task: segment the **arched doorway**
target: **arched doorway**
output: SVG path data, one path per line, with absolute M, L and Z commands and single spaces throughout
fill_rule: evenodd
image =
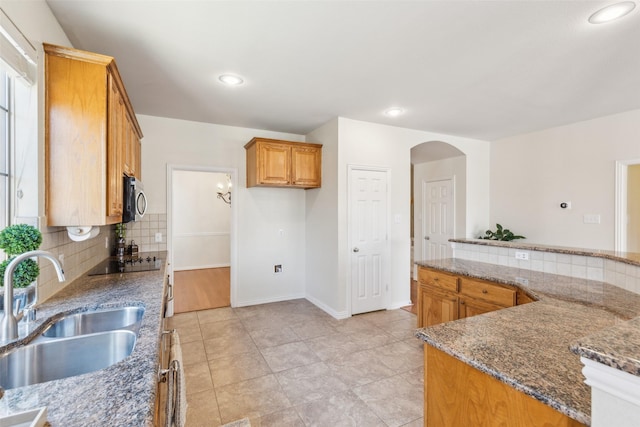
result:
M 466 236 L 466 156 L 461 150 L 445 142 L 439 141 L 428 141 L 411 148 L 411 290 L 411 300 L 415 307 L 417 271 L 416 262 L 423 260 L 451 257 L 452 253 L 449 239 Z

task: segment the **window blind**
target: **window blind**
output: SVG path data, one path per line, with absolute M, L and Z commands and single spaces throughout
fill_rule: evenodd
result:
M 36 83 L 37 78 L 37 52 L 35 48 L 20 31 L 2 9 L 0 9 L 0 57 L 10 66 L 26 81 L 30 84 Z

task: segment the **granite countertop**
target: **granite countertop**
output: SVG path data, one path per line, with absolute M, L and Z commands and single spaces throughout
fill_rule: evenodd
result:
M 615 367 L 624 367 L 627 372 L 640 372 L 638 346 L 640 342 L 639 319 L 633 319 L 640 316 L 640 296 L 607 283 L 458 259 L 446 259 L 417 263 L 422 266 L 434 268 L 465 276 L 516 286 L 539 301 L 417 330 L 416 336 L 431 345 L 486 373 L 584 424 L 590 424 L 591 392 L 581 373 L 582 365 L 576 353 L 584 352 L 585 343 L 598 347 L 603 362 Z M 622 359 L 619 354 L 636 355 L 635 364 L 632 356 Z
M 52 318 L 57 318 L 64 314 L 110 307 L 133 305 L 146 307 L 134 350 L 127 358 L 105 369 L 86 374 L 8 390 L 0 401 L 0 416 L 47 405 L 47 418 L 53 427 L 60 426 L 70 427 L 130 425 L 152 427 L 156 394 L 156 377 L 159 354 L 158 347 L 161 331 L 162 305 L 165 270 L 164 263 L 160 270 L 143 272 L 80 277 L 38 307 L 37 318 L 33 331 L 24 339 L 0 348 L 0 354 L 9 348 L 29 341 L 41 333 Z M 156 256 L 166 260 L 166 252 L 157 252 Z

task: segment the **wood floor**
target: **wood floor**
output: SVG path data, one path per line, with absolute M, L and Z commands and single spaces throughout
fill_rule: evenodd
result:
M 175 284 L 174 293 L 174 309 L 175 313 L 181 313 L 230 306 L 230 267 L 223 268 L 191 270 L 174 272 L 174 280 Z M 412 305 L 401 308 L 416 315 L 417 286 L 417 282 L 411 279 L 411 299 Z
M 410 312 L 414 314 L 417 314 L 417 281 L 413 280 L 411 280 L 410 296 L 412 304 L 413 305 L 402 307 L 402 309 Z
M 180 271 L 174 272 L 174 313 L 181 313 L 230 306 L 230 267 L 224 267 L 222 268 L 204 269 Z

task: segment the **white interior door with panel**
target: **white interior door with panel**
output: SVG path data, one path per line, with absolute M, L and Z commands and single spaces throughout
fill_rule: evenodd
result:
M 453 179 L 447 179 L 445 180 L 423 182 L 422 188 L 423 194 L 422 201 L 423 199 L 422 215 L 423 223 L 422 227 L 423 233 L 423 239 L 422 252 L 424 259 L 429 260 L 448 258 L 452 256 L 452 251 L 449 239 L 454 238 L 454 212 Z
M 349 172 L 349 222 L 351 278 L 350 282 L 351 290 L 351 314 L 355 314 L 386 309 L 389 280 L 388 201 L 388 172 L 384 170 L 361 169 L 350 167 Z

